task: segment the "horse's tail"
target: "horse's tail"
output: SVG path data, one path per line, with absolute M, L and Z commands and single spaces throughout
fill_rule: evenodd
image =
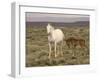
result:
M 63 41 L 66 41 L 65 35 L 63 35 Z

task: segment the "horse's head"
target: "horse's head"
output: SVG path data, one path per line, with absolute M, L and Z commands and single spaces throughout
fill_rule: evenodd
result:
M 47 33 L 50 34 L 54 29 L 54 27 L 52 27 L 48 22 L 47 29 Z

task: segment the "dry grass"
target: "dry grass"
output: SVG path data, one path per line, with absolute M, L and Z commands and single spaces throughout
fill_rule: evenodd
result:
M 89 28 L 88 26 L 82 27 L 77 27 L 73 26 L 75 27 L 57 27 L 55 28 L 60 28 L 62 29 L 64 33 L 66 38 L 69 38 L 71 36 L 77 36 L 82 38 L 86 40 L 86 46 L 88 46 L 84 49 L 79 48 L 79 47 L 75 49 L 69 49 L 64 41 L 63 51 L 64 55 L 63 57 L 58 56 L 57 58 L 54 58 L 54 51 L 52 54 L 52 58 L 50 61 L 48 58 L 49 49 L 48 45 L 48 41 L 47 36 L 46 27 L 27 27 L 26 30 L 26 67 L 42 66 L 48 66 L 63 65 L 74 65 L 85 64 L 89 64 Z M 71 55 L 75 54 L 74 55 L 74 56 Z

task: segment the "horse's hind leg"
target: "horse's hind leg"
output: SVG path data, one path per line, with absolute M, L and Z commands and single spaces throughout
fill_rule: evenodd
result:
M 61 49 L 61 56 L 63 56 L 63 52 L 62 48 L 63 44 L 63 40 L 61 43 L 61 47 L 60 45 Z
M 60 45 L 57 45 L 57 57 L 60 53 Z
M 49 59 L 51 59 L 51 45 L 49 41 Z
M 55 46 L 55 57 L 57 57 L 56 49 L 57 45 L 56 41 L 54 44 Z

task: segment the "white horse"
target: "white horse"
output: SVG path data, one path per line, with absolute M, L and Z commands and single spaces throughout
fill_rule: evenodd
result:
M 64 35 L 61 29 L 54 29 L 54 27 L 52 27 L 49 23 L 47 26 L 48 39 L 49 47 L 49 60 L 51 57 L 51 51 L 52 47 L 51 49 L 51 43 L 54 43 L 54 45 L 55 57 L 57 57 L 57 43 L 61 44 L 60 45 L 59 47 L 58 45 L 58 55 L 59 53 L 59 49 L 60 51 L 61 56 L 63 56 L 62 47 L 63 45 Z

